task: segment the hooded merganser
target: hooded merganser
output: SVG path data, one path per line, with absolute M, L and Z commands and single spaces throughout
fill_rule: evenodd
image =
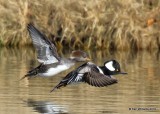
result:
M 89 60 L 88 55 L 84 52 L 79 50 L 75 51 L 72 52 L 71 57 L 67 59 L 63 58 L 62 58 L 58 55 L 57 50 L 54 44 L 43 34 L 36 28 L 31 24 L 28 24 L 28 30 L 34 45 L 38 54 L 37 60 L 38 58 L 38 60 L 41 64 L 37 67 L 31 70 L 23 77 L 20 79 L 24 79 L 26 77 L 31 77 L 36 75 L 43 76 L 52 76 L 57 74 L 63 71 L 68 69 L 72 66 L 73 66 L 75 62 L 81 61 L 85 61 Z
M 116 83 L 117 83 L 117 79 L 110 75 L 122 74 L 126 74 L 128 73 L 121 72 L 119 63 L 115 60 L 111 60 L 104 63 L 104 66 L 96 66 L 94 63 L 90 62 L 85 63 L 80 66 L 79 67 L 68 74 L 67 75 L 67 76 L 62 79 L 59 84 L 52 89 L 51 92 L 62 87 L 72 83 L 81 82 L 85 82 L 92 86 L 98 87 L 102 87 Z
M 88 58 L 88 54 L 83 51 L 79 50 L 75 50 L 73 51 L 72 51 L 70 56 L 69 59 L 79 62 L 84 62 L 82 61 L 90 60 L 90 58 Z

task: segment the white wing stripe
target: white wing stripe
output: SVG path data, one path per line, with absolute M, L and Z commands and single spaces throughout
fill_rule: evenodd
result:
M 102 70 L 97 66 L 98 69 L 101 74 L 104 74 Z
M 82 80 L 82 78 L 84 74 L 78 74 L 75 80 L 75 82 L 83 81 Z

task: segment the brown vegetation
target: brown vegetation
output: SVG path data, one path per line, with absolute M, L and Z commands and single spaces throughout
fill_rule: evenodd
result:
M 0 22 L 0 44 L 6 46 L 18 46 L 32 44 L 28 37 L 28 33 L 26 29 L 26 25 L 31 22 L 53 40 L 57 40 L 56 41 L 58 47 L 63 47 L 62 45 L 69 46 L 73 48 L 77 47 L 86 48 L 102 48 L 126 50 L 131 49 L 159 49 L 160 45 L 160 7 L 160 2 L 157 0 L 92 0 L 88 1 L 84 0 L 55 0 L 51 1 L 47 0 L 34 0 L 30 1 L 26 0 L 11 0 L 13 1 L 5 0 L 0 0 L 0 17 L 1 15 Z

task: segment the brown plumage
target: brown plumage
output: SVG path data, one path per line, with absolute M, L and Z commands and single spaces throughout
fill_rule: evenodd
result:
M 73 66 L 75 62 L 83 61 L 87 61 L 88 59 L 87 54 L 84 52 L 79 50 L 75 51 L 72 52 L 72 58 L 65 59 L 60 57 L 57 52 L 57 50 L 55 46 L 44 34 L 31 24 L 28 24 L 27 28 L 29 32 L 31 40 L 33 41 L 33 44 L 37 52 L 37 59 L 40 63 L 41 64 L 37 67 L 27 72 L 27 73 L 23 78 L 22 76 L 21 80 L 25 78 L 26 77 L 32 77 L 36 75 L 43 76 L 53 76 L 63 71 L 68 69 L 72 66 Z

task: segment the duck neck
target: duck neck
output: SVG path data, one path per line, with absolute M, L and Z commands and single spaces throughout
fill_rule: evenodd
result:
M 72 62 L 76 62 L 78 61 L 74 58 L 70 58 L 69 56 L 68 60 Z
M 112 74 L 108 69 L 107 70 L 105 66 L 100 66 L 101 69 L 105 75 L 109 75 Z

